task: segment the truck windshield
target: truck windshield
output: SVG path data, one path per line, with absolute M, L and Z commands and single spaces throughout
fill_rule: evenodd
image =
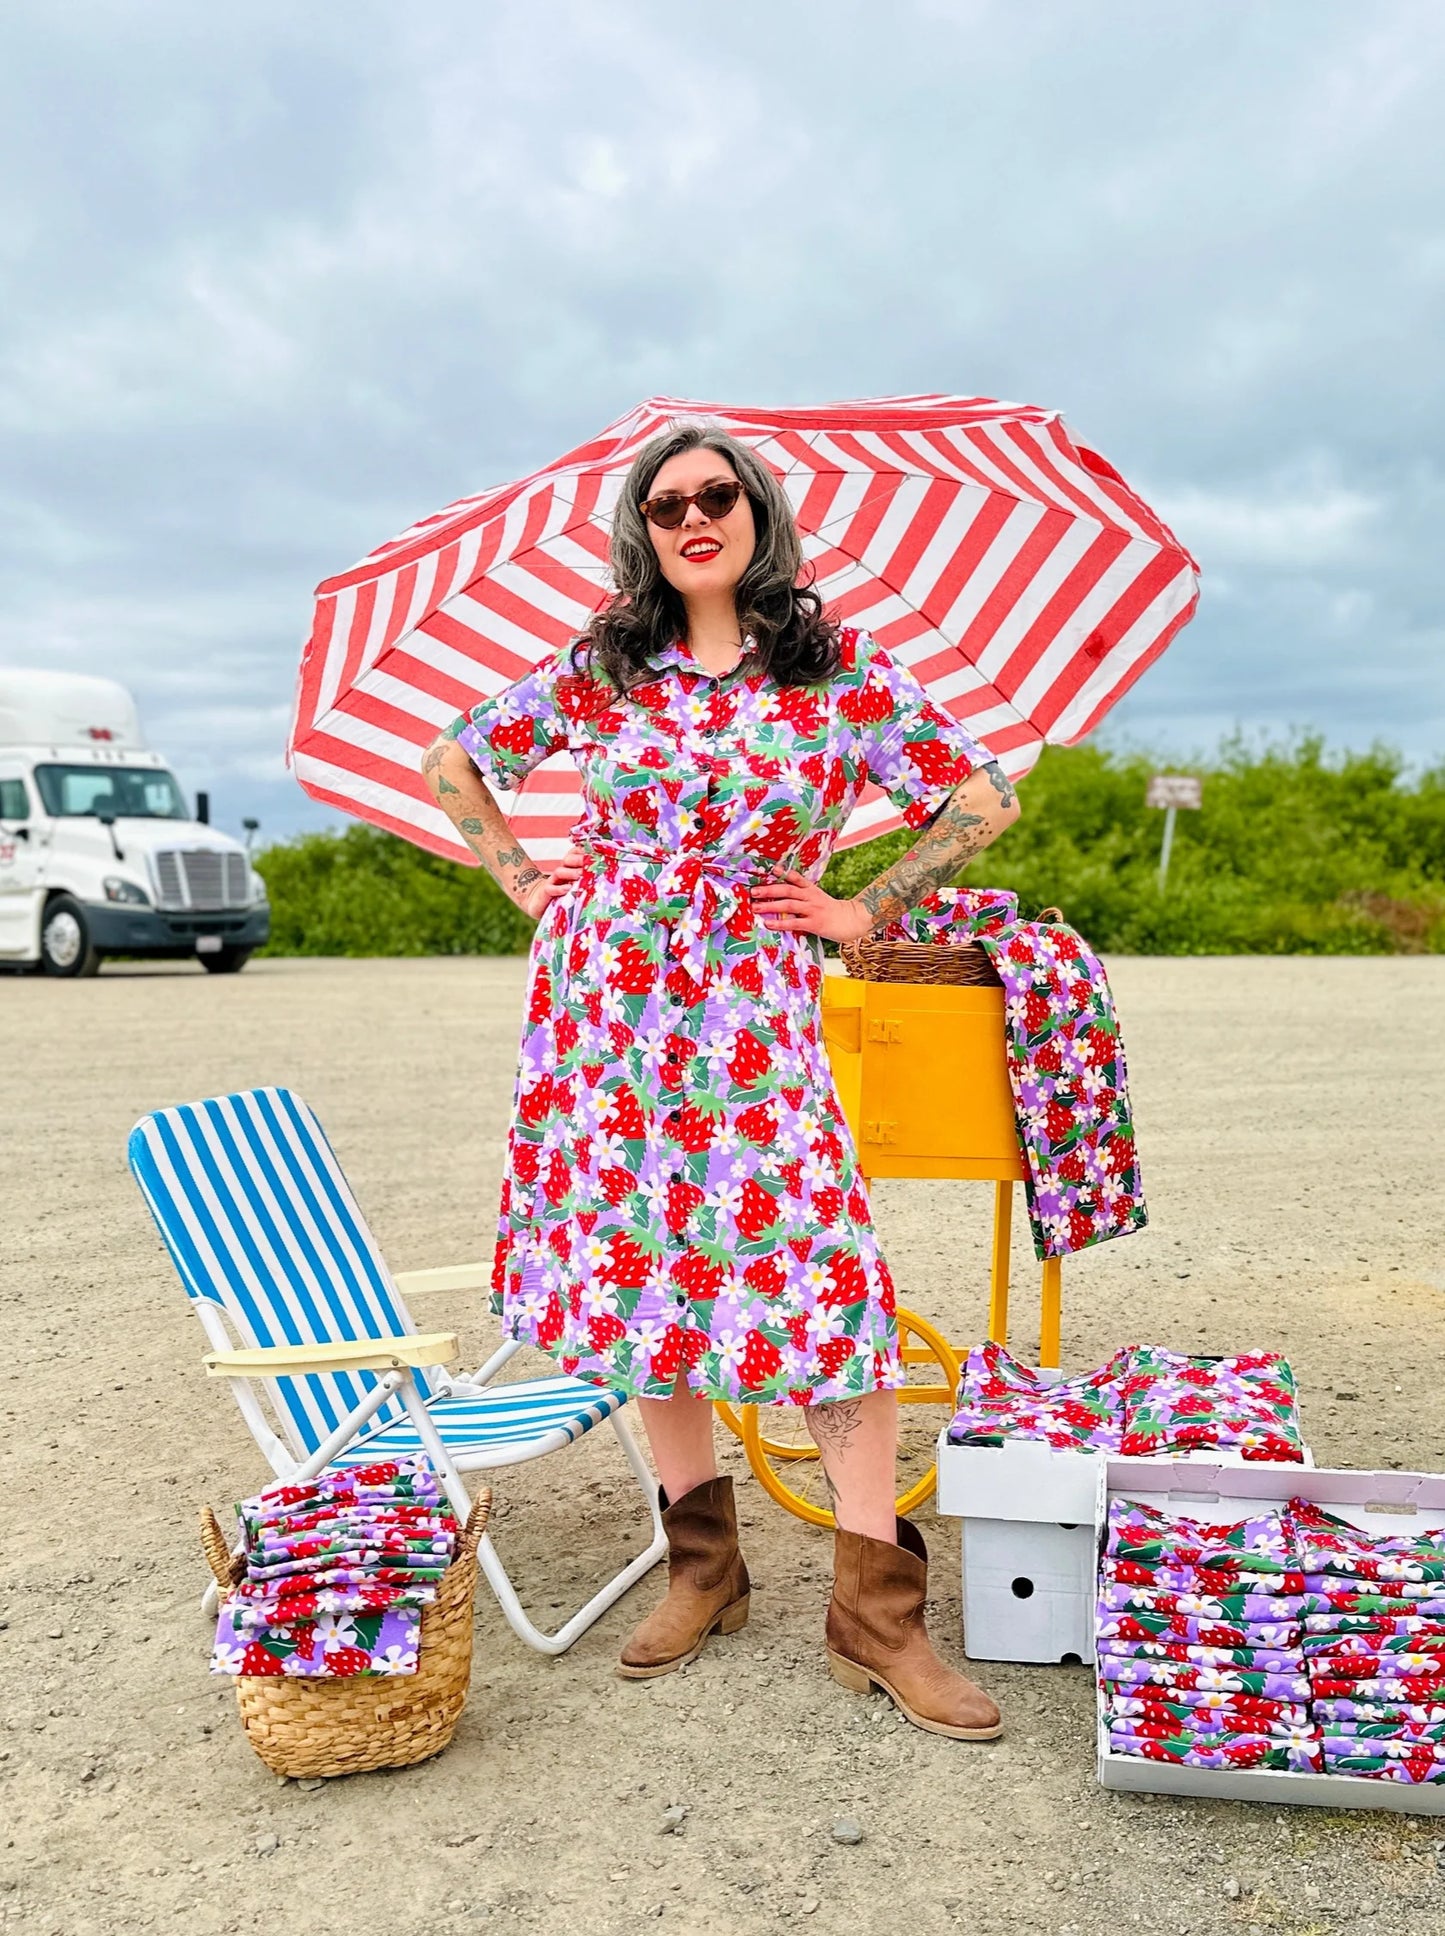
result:
M 46 809 L 52 816 L 95 816 L 103 812 L 122 818 L 189 819 L 188 809 L 174 776 L 162 769 L 132 769 L 106 766 L 49 764 L 36 766 L 35 777 Z

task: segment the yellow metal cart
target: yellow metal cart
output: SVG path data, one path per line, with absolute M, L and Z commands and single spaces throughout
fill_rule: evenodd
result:
M 1003 988 L 865 981 L 829 972 L 822 990 L 823 1030 L 838 1093 L 868 1183 L 879 1178 L 952 1178 L 993 1183 L 994 1209 L 987 1336 L 1007 1343 L 1014 1188 L 1024 1174 L 1007 1071 Z M 831 1525 L 834 1517 L 822 1499 L 818 1456 L 801 1417 L 778 1407 L 719 1405 L 718 1412 L 745 1444 L 753 1470 L 772 1498 L 812 1524 Z M 954 1406 L 959 1374 L 959 1356 L 943 1334 L 921 1317 L 900 1307 L 897 1316 L 907 1382 L 898 1395 L 905 1406 Z M 1040 1362 L 1055 1367 L 1060 1360 L 1061 1263 L 1051 1258 L 1042 1264 Z M 936 1473 L 930 1457 L 926 1471 L 911 1480 L 898 1499 L 898 1511 L 905 1515 L 932 1494 Z M 936 1365 L 943 1381 L 912 1382 L 915 1368 Z M 937 1437 L 934 1425 L 921 1444 Z

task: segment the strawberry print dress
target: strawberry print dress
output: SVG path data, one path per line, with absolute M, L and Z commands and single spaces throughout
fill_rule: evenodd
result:
M 635 1396 L 667 1397 L 681 1376 L 698 1394 L 737 1402 L 826 1402 L 900 1384 L 894 1293 L 821 1037 L 822 942 L 814 935 L 768 930 L 755 915 L 750 891 L 778 865 L 818 878 L 864 784 L 873 779 L 919 828 L 988 754 L 867 633 L 844 631 L 842 669 L 820 685 L 784 688 L 768 679 L 751 651 L 721 677 L 702 671 L 683 641 L 668 647 L 652 679 L 625 692 L 572 675 L 565 651 L 466 713 L 449 730 L 493 787 L 514 790 L 547 755 L 567 750 L 581 771 L 585 808 L 571 835 L 587 856 L 582 878 L 544 913 L 534 935 L 492 1283 L 507 1334 L 550 1352 L 567 1372 Z

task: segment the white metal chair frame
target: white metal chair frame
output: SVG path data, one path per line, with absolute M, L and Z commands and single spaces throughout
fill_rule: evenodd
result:
M 131 1135 L 131 1166 L 212 1348 L 203 1361 L 210 1376 L 226 1378 L 240 1412 L 277 1479 L 303 1483 L 400 1423 L 399 1406 L 434 1464 L 455 1512 L 465 1521 L 472 1506 L 463 1473 L 494 1471 L 560 1452 L 602 1422 L 587 1403 L 587 1387 L 561 1376 L 493 1387 L 492 1381 L 523 1347 L 508 1340 L 471 1374 L 425 1377 L 426 1370 L 456 1362 L 459 1344 L 452 1333 L 417 1334 L 403 1294 L 489 1288 L 489 1273 L 480 1263 L 392 1276 L 313 1114 L 286 1091 L 254 1091 L 147 1116 Z M 233 1173 L 225 1202 L 212 1186 L 205 1258 L 197 1252 L 174 1193 L 187 1187 L 184 1153 L 166 1156 L 165 1189 L 153 1138 L 165 1139 L 164 1123 L 258 1110 L 284 1110 L 300 1156 L 325 1166 L 339 1243 L 307 1250 L 310 1288 L 306 1342 L 260 1344 L 246 1334 L 258 1320 L 265 1337 L 281 1294 L 254 1239 L 267 1219 L 278 1260 L 289 1238 L 281 1173 L 251 1178 L 244 1154 L 227 1159 Z M 488 1532 L 479 1543 L 480 1566 L 511 1628 L 529 1646 L 552 1656 L 563 1652 L 668 1551 L 657 1488 L 622 1414 L 626 1400 L 599 1390 L 596 1395 L 651 1513 L 651 1543 L 553 1633 L 544 1633 L 526 1613 Z M 433 1412 L 451 1399 L 495 1400 L 496 1413 L 487 1442 L 450 1448 Z M 553 1385 L 577 1387 L 577 1401 L 564 1419 L 556 1407 L 529 1433 L 526 1410 Z M 243 1301 L 234 1311 L 224 1299 L 244 1261 L 257 1319 Z M 319 1413 L 307 1412 L 305 1394 L 329 1379 L 335 1401 Z M 259 1193 L 232 1229 L 226 1220 L 241 1195 L 254 1186 Z M 257 1381 L 267 1392 L 279 1433 L 256 1392 Z M 208 1612 L 217 1603 L 214 1585 L 202 1601 Z M 369 1332 L 367 1319 L 392 1335 Z
M 343 1450 L 365 1444 L 370 1419 L 394 1397 L 402 1404 L 439 1474 L 454 1510 L 464 1523 L 472 1503 L 462 1473 L 494 1470 L 532 1461 L 575 1443 L 562 1428 L 509 1445 L 450 1453 L 429 1414 L 428 1402 L 482 1394 L 495 1375 L 524 1347 L 517 1341 L 505 1341 L 474 1373 L 439 1378 L 433 1401 L 422 1398 L 406 1361 L 441 1365 L 456 1357 L 456 1339 L 449 1334 L 422 1334 L 391 1340 L 357 1339 L 353 1350 L 341 1342 L 334 1350 L 317 1346 L 235 1348 L 224 1309 L 217 1301 L 197 1296 L 194 1307 L 213 1349 L 204 1362 L 209 1374 L 226 1378 L 240 1411 L 278 1480 L 305 1482 L 321 1473 Z M 477 1548 L 481 1568 L 513 1632 L 536 1650 L 554 1656 L 563 1653 L 665 1555 L 668 1546 L 655 1482 L 619 1409 L 608 1418 L 627 1463 L 648 1504 L 652 1522 L 652 1542 L 551 1635 L 543 1632 L 526 1613 L 488 1532 Z M 249 1381 L 295 1371 L 378 1370 L 383 1374 L 361 1402 L 313 1452 L 300 1460 L 273 1428 Z M 489 1289 L 489 1275 L 481 1264 L 395 1274 L 392 1279 L 399 1297 L 431 1292 Z M 213 1614 L 218 1600 L 214 1581 L 203 1594 L 203 1611 Z

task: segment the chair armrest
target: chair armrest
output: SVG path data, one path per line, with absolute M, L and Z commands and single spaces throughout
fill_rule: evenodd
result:
M 478 1262 L 398 1273 L 394 1277 L 394 1283 L 404 1297 L 437 1292 L 475 1290 L 490 1290 L 491 1270 L 487 1264 Z
M 447 1364 L 457 1359 L 460 1350 L 455 1334 L 425 1334 L 412 1336 L 318 1344 L 271 1346 L 209 1353 L 202 1361 L 209 1376 L 269 1377 L 313 1373 L 371 1370 L 380 1371 Z

